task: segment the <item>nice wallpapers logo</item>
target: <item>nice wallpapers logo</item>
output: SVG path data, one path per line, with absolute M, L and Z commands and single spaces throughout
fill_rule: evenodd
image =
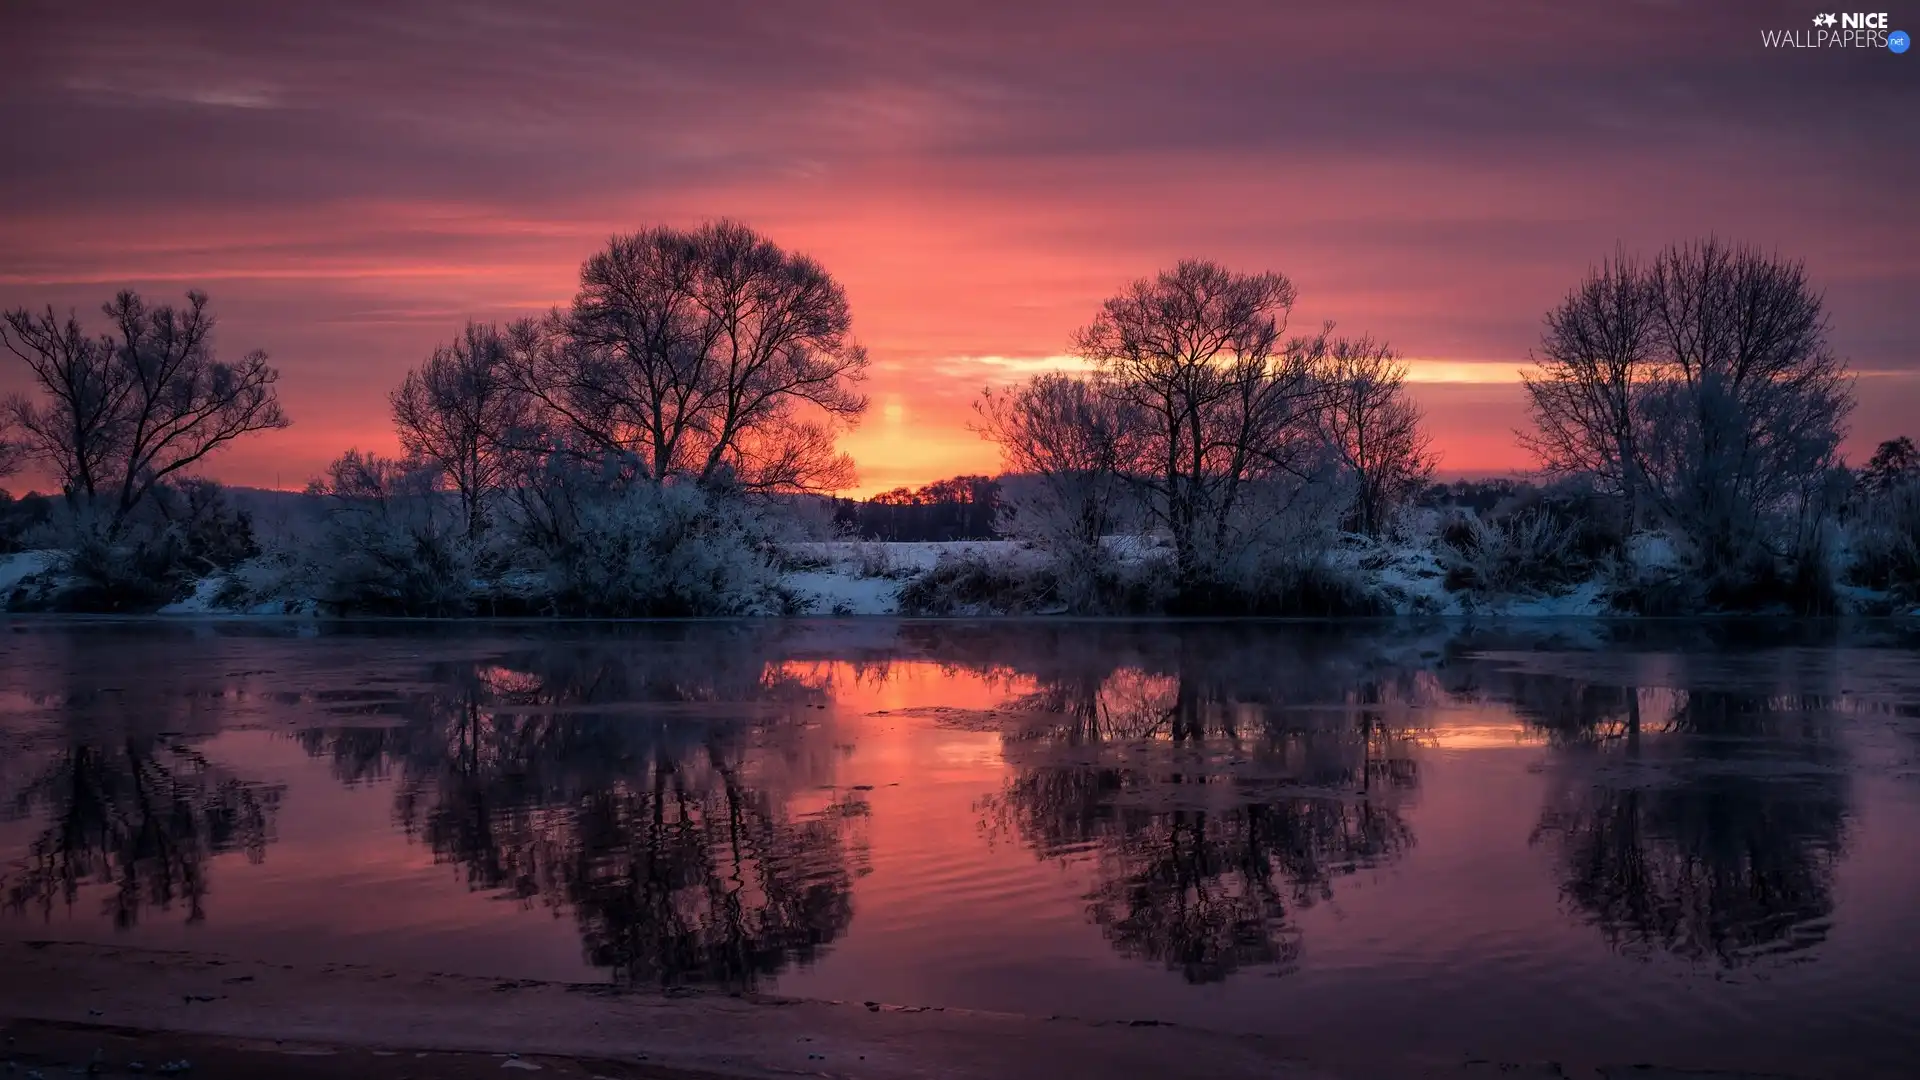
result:
M 1848 13 L 1821 13 L 1811 17 L 1811 29 L 1762 30 L 1763 46 L 1770 48 L 1829 48 L 1833 47 L 1884 48 L 1897 55 L 1908 51 L 1911 41 L 1908 32 L 1889 29 L 1888 14 L 1884 12 L 1852 12 Z

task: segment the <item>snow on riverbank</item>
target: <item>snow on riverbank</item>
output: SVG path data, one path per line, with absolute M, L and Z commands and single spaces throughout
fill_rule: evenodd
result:
M 913 542 L 828 541 L 792 544 L 783 550 L 779 585 L 789 613 L 811 617 L 900 615 L 902 591 L 946 559 L 978 559 L 1018 573 L 1041 568 L 1042 555 L 1017 541 Z M 1325 566 L 1377 597 L 1387 613 L 1409 616 L 1551 618 L 1615 616 L 1609 583 L 1600 576 L 1556 588 L 1498 595 L 1451 585 L 1445 555 L 1432 543 L 1383 543 L 1348 535 L 1325 556 Z M 312 616 L 317 606 L 298 569 L 286 560 L 264 557 L 198 580 L 188 595 L 159 609 L 157 614 L 172 616 Z M 0 556 L 0 611 L 17 588 L 36 575 L 59 574 L 63 553 L 42 550 Z M 1849 585 L 1838 590 L 1843 607 L 1853 611 L 1890 613 L 1886 595 Z M 1129 537 L 1110 539 L 1109 547 L 1122 563 L 1135 563 L 1165 554 L 1158 546 Z M 1666 567 L 1673 557 L 1656 542 L 1639 543 L 1632 553 L 1644 570 Z M 1920 618 L 1920 607 L 1897 614 Z
M 996 559 L 1017 559 L 1023 555 L 1020 543 L 1007 541 L 902 542 L 833 541 L 792 544 L 785 551 L 789 563 L 797 567 L 782 574 L 782 584 L 800 603 L 806 615 L 897 615 L 901 588 L 909 581 L 934 567 L 943 556 L 977 555 Z
M 4 606 L 7 597 L 22 580 L 46 571 L 55 565 L 61 557 L 61 552 L 38 550 L 20 552 L 0 557 L 0 606 Z

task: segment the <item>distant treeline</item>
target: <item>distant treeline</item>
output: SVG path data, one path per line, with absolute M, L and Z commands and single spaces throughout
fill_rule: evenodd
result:
M 992 477 L 966 474 L 915 488 L 899 487 L 864 500 L 837 498 L 830 500 L 835 528 L 862 539 L 895 542 L 931 542 L 999 539 L 995 518 L 1000 507 L 1001 483 Z
M 891 542 L 934 542 L 1003 539 L 995 523 L 1002 504 L 1003 478 L 978 475 L 961 475 L 914 488 L 900 487 L 864 499 L 828 498 L 834 528 L 858 539 Z M 1429 483 L 1414 499 L 1419 505 L 1437 508 L 1462 507 L 1484 514 L 1533 492 L 1536 486 L 1520 478 L 1497 477 Z

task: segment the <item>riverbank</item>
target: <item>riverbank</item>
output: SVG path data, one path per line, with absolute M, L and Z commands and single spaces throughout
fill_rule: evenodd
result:
M 1758 593 L 1749 607 L 1719 609 L 1688 593 L 1688 575 L 1663 543 L 1640 544 L 1629 562 L 1571 572 L 1522 573 L 1489 555 L 1462 562 L 1459 553 L 1436 543 L 1394 544 L 1349 537 L 1312 565 L 1278 608 L 1225 609 L 1220 614 L 1533 618 L 1631 618 L 1636 616 L 1793 615 L 1795 609 L 1783 599 Z M 893 616 L 980 617 L 1088 614 L 1064 601 L 1043 556 L 1015 541 L 935 543 L 825 542 L 790 545 L 767 569 L 757 600 L 706 614 L 799 617 Z M 320 601 L 315 568 L 267 555 L 184 582 L 176 598 L 155 606 L 74 606 L 74 596 L 97 596 L 67 568 L 69 555 L 43 550 L 0 556 L 0 611 L 314 618 L 339 609 Z M 445 617 L 545 617 L 558 612 L 543 575 L 522 571 L 492 582 L 473 581 L 469 600 L 451 609 L 414 612 Z M 1920 618 L 1920 608 L 1902 594 L 1836 582 L 1820 614 Z M 1114 562 L 1141 591 L 1156 574 L 1143 547 L 1118 544 Z M 1096 614 L 1148 616 L 1164 613 L 1150 603 L 1143 610 L 1095 610 Z M 404 614 L 404 609 L 357 614 Z
M 602 984 L 567 984 L 416 973 L 337 965 L 308 969 L 194 954 L 46 942 L 0 943 L 0 1024 L 10 1076 L 146 1075 L 184 1060 L 194 1080 L 270 1076 L 301 1080 L 345 1076 L 374 1080 L 447 1080 L 457 1077 L 526 1075 L 658 1080 L 809 1076 L 872 1080 L 996 1078 L 1000 1080 L 1106 1080 L 1115 1076 L 1242 1080 L 1356 1080 L 1362 1078 L 1549 1080 L 1760 1080 L 1761 1074 L 1671 1069 L 1649 1063 L 1506 1061 L 1495 1055 L 1424 1061 L 1395 1057 L 1389 1037 L 1330 1059 L 1264 1040 L 1139 1019 L 1108 1023 L 867 1002 L 817 1001 L 755 995 L 627 993 Z
M 330 966 L 306 969 L 190 954 L 69 944 L 11 943 L 0 947 L 0 967 L 9 972 L 0 996 L 0 1012 L 50 1065 L 85 1066 L 93 1053 L 85 1034 L 121 1040 L 114 1061 L 122 1073 L 128 1053 L 141 1052 L 147 1073 L 184 1056 L 194 1064 L 194 1077 L 217 1075 L 210 1063 L 232 1068 L 272 1060 L 268 1074 L 382 1076 L 509 1075 L 554 1067 L 555 1075 L 694 1077 L 819 1076 L 887 1080 L 932 1076 L 1066 1079 L 1129 1076 L 1331 1079 L 1340 1075 L 1290 1061 L 1282 1049 L 1255 1040 L 1148 1023 L 1106 1024 L 863 1002 L 809 1001 L 760 996 L 628 993 L 600 984 L 559 984 Z M 310 1071 L 320 1057 L 335 1058 L 339 1069 Z M 619 1063 L 620 1071 L 599 1072 L 599 1063 Z M 457 1053 L 468 1061 L 436 1060 Z

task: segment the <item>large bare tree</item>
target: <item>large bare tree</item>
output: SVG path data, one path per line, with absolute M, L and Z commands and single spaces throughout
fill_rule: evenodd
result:
M 1671 524 L 1685 530 L 1709 565 L 1736 566 L 1777 540 L 1799 541 L 1832 476 L 1852 399 L 1846 365 L 1832 352 L 1822 297 L 1809 284 L 1803 263 L 1712 239 L 1667 248 L 1646 266 L 1621 258 L 1599 268 L 1549 316 L 1535 372 L 1525 380 L 1536 428 L 1528 441 L 1549 471 L 1592 475 L 1621 495 L 1635 523 Z
M 1535 427 L 1520 438 L 1550 474 L 1584 476 L 1621 497 L 1630 526 L 1641 516 L 1643 491 L 1634 398 L 1640 387 L 1656 376 L 1657 351 L 1645 272 L 1636 260 L 1622 251 L 1595 269 L 1548 315 L 1534 372 L 1522 373 Z
M 418 368 L 410 371 L 389 400 L 402 447 L 412 456 L 434 465 L 458 497 L 466 535 L 471 539 L 485 529 L 492 499 L 512 482 L 513 452 L 533 440 L 535 419 L 532 399 L 514 383 L 508 337 L 497 327 L 471 322 L 451 344 L 440 347 Z
M 843 288 L 813 259 L 783 249 L 744 225 L 723 220 L 688 231 L 661 227 L 617 238 L 583 265 L 581 290 L 568 310 L 555 313 L 519 367 L 525 386 L 587 439 L 606 450 L 633 455 L 655 481 L 684 476 L 708 485 L 763 491 L 831 489 L 852 482 L 852 460 L 834 450 L 835 427 L 857 420 L 868 404 L 856 390 L 869 361 L 852 336 L 850 308 Z
M 1406 365 L 1387 344 L 1366 337 L 1333 341 L 1318 368 L 1324 398 L 1314 414 L 1323 437 L 1355 481 L 1354 524 L 1367 535 L 1379 534 L 1392 508 L 1413 494 L 1431 474 L 1435 463 L 1426 434 L 1421 430 L 1421 413 L 1405 392 Z
M 5 313 L 0 342 L 30 369 L 43 401 L 14 397 L 7 408 L 23 433 L 26 452 L 54 469 L 72 506 L 102 511 L 110 534 L 117 534 L 140 505 L 163 483 L 245 434 L 288 426 L 276 393 L 278 374 L 262 351 L 252 351 L 236 363 L 216 360 L 212 346 L 213 319 L 204 292 L 188 292 L 186 307 L 148 306 L 135 292 L 123 291 L 102 307 L 113 329 L 97 337 L 85 335 L 75 315 L 60 319 L 50 307 L 39 313 L 18 309 Z
M 1142 436 L 1126 474 L 1144 489 L 1146 506 L 1171 535 L 1183 584 L 1193 584 L 1204 575 L 1207 562 L 1223 553 L 1262 481 L 1293 472 L 1312 449 L 1312 426 L 1303 422 L 1318 392 L 1311 370 L 1325 339 L 1283 338 L 1295 295 L 1294 285 L 1281 274 L 1236 274 L 1213 262 L 1187 260 L 1156 277 L 1135 281 L 1106 302 L 1095 321 L 1075 335 L 1074 350 L 1097 368 L 1102 388 L 1142 417 Z

